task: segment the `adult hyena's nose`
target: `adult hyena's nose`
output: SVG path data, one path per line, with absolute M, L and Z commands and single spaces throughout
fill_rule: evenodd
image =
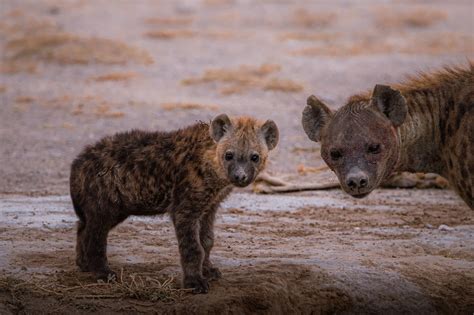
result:
M 368 186 L 368 177 L 366 173 L 362 171 L 357 167 L 351 169 L 346 178 L 346 184 L 349 189 L 353 191 L 358 191 Z

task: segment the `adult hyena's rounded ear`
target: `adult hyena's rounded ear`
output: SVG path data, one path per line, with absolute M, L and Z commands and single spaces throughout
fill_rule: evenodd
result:
M 212 139 L 217 142 L 224 136 L 224 134 L 232 129 L 232 123 L 228 116 L 225 114 L 221 114 L 214 118 L 211 123 L 210 128 L 210 134 Z
M 278 128 L 276 124 L 273 120 L 267 120 L 262 126 L 260 130 L 263 137 L 267 146 L 268 150 L 272 150 L 273 149 L 277 146 L 279 139 L 279 132 Z
M 405 121 L 408 110 L 407 104 L 405 99 L 402 95 L 400 91 L 393 89 L 389 86 L 383 85 L 376 85 L 373 91 L 372 96 L 372 101 L 375 106 L 390 120 L 395 127 L 399 126 Z
M 330 109 L 326 105 L 313 95 L 307 98 L 307 105 L 304 109 L 302 115 L 302 125 L 305 132 L 310 140 L 317 142 L 321 140 L 321 131 L 324 126 L 328 123 L 331 118 L 332 113 Z

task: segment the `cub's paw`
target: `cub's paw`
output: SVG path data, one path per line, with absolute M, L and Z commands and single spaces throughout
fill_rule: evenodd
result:
M 204 294 L 208 293 L 209 289 L 209 285 L 207 280 L 200 276 L 189 276 L 185 278 L 183 282 L 183 287 L 186 289 L 193 289 L 192 293 L 197 294 Z
M 114 271 L 110 270 L 104 270 L 106 271 L 97 272 L 96 274 L 96 278 L 99 283 L 101 281 L 107 283 L 116 282 L 118 278 L 117 279 L 117 275 Z
M 222 277 L 222 274 L 218 268 L 212 267 L 204 267 L 203 270 L 203 276 L 208 280 L 214 280 L 218 279 Z

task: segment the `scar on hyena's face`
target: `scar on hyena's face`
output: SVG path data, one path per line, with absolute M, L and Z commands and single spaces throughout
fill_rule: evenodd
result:
M 219 166 L 230 182 L 234 185 L 240 187 L 244 187 L 252 183 L 260 171 L 264 168 L 269 151 L 275 148 L 279 139 L 279 132 L 277 126 L 271 119 L 262 124 L 253 119 L 246 117 L 231 119 L 225 114 L 221 114 L 211 122 L 210 131 L 211 136 L 217 144 L 217 148 L 216 152 Z
M 365 197 L 383 181 L 394 169 L 398 160 L 399 150 L 399 145 L 395 129 L 402 124 L 407 114 L 407 106 L 405 100 L 399 91 L 394 90 L 387 86 L 377 85 L 374 90 L 371 98 L 353 98 L 344 106 L 334 113 L 322 102 L 314 96 L 308 97 L 307 105 L 303 112 L 302 124 L 306 133 L 311 140 L 321 143 L 321 153 L 322 157 L 328 165 L 336 174 L 344 191 L 357 198 Z

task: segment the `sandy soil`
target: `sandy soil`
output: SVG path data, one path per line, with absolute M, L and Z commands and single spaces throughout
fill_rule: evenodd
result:
M 133 311 L 175 313 L 269 313 L 384 313 L 391 312 L 414 313 L 470 313 L 474 306 L 474 216 L 451 191 L 427 190 L 382 190 L 362 201 L 351 199 L 339 191 L 280 196 L 271 196 L 236 193 L 225 202 L 217 220 L 217 242 L 211 258 L 224 274 L 223 278 L 211 284 L 211 291 L 207 296 L 186 294 L 171 303 L 125 299 L 118 300 L 69 297 L 65 299 L 29 289 L 14 291 L 11 287 L 0 296 L 6 310 L 36 313 L 46 308 L 58 312 L 128 312 Z M 94 282 L 91 275 L 79 272 L 74 265 L 74 224 L 76 220 L 68 197 L 32 197 L 10 196 L 0 201 L 0 249 L 4 254 L 0 262 L 3 273 L 14 278 L 25 279 L 44 277 L 43 281 L 72 286 Z M 173 276 L 175 288 L 179 286 L 180 269 L 176 242 L 171 223 L 166 217 L 145 218 L 135 217 L 127 221 L 112 232 L 109 238 L 109 258 L 111 267 L 126 274 L 151 274 L 163 279 Z
M 291 195 L 263 196 L 240 191 L 225 203 L 218 219 L 214 259 L 224 275 L 205 297 L 180 292 L 173 301 L 132 298 L 79 298 L 63 289 L 93 283 L 90 275 L 79 273 L 74 265 L 74 217 L 68 196 L 69 164 L 84 145 L 116 131 L 134 128 L 171 130 L 198 120 L 208 120 L 220 113 L 247 114 L 274 119 L 281 129 L 281 143 L 270 159 L 269 172 L 300 182 L 333 180 L 319 156 L 319 146 L 307 139 L 299 123 L 307 95 L 316 94 L 336 109 L 350 95 L 380 83 L 396 82 L 418 71 L 428 71 L 445 64 L 462 64 L 474 56 L 472 1 L 360 1 L 356 4 L 344 1 L 259 1 L 229 0 L 149 1 L 3 0 L 0 5 L 0 101 L 0 313 L 85 313 L 89 312 L 204 313 L 474 313 L 474 215 L 451 190 L 379 190 L 363 200 L 353 200 L 338 190 Z M 166 218 L 132 218 L 112 232 L 109 250 L 111 265 L 126 275 L 151 275 L 163 280 L 173 277 L 171 287 L 177 287 L 180 276 L 176 243 L 171 225 Z M 64 291 L 46 290 L 45 283 Z

